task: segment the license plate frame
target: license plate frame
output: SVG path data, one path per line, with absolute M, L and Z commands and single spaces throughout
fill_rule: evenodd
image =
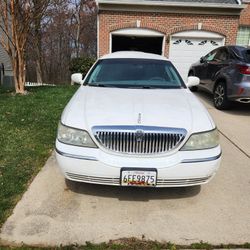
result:
M 157 186 L 157 180 L 158 174 L 157 169 L 153 168 L 122 168 L 120 174 L 120 185 L 126 187 L 153 187 L 153 188 Z M 127 183 L 124 182 L 124 174 L 131 175 L 131 178 L 127 178 L 132 181 L 130 181 Z M 145 178 L 146 181 L 139 181 L 137 176 L 143 176 L 144 174 Z M 133 176 L 136 175 L 136 180 L 133 181 Z M 155 180 L 153 181 L 152 182 L 152 177 Z M 148 175 L 149 177 L 150 180 L 148 180 Z

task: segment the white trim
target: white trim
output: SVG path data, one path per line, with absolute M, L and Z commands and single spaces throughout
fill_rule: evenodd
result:
M 162 54 L 164 57 L 165 53 L 166 38 L 165 34 L 160 32 L 149 29 L 139 28 L 127 28 L 123 29 L 117 30 L 109 33 L 109 53 L 112 53 L 112 36 L 114 35 L 125 36 L 146 37 L 161 37 L 163 38 L 162 43 Z
M 238 4 L 232 4 L 210 3 L 206 3 L 186 2 L 167 1 L 155 1 L 127 0 L 120 1 L 116 0 L 98 0 L 96 1 L 100 4 L 109 4 L 124 5 L 139 5 L 158 6 L 170 6 L 193 7 L 212 8 L 210 7 L 226 9 L 229 8 L 242 8 L 239 6 L 241 1 L 237 0 Z
M 120 1 L 114 0 L 116 1 L 110 0 L 98 0 L 99 5 L 97 9 L 102 10 L 123 11 L 136 12 L 140 11 L 154 13 L 176 13 L 199 14 L 228 15 L 232 15 L 239 16 L 242 9 L 246 8 L 246 5 L 237 3 L 233 4 L 204 3 L 181 2 L 171 1 L 159 1 L 127 0 Z
M 173 37 L 182 37 L 199 38 L 210 38 L 219 39 L 224 38 L 224 36 L 217 33 L 212 32 L 208 31 L 200 30 L 192 30 L 190 31 L 186 31 L 178 32 L 174 34 L 171 35 L 171 39 Z
M 198 23 L 198 30 L 202 30 L 203 23 Z
M 139 20 L 137 20 L 136 23 L 137 28 L 140 28 L 141 24 L 141 21 Z
M 166 42 L 166 38 L 165 34 L 163 38 L 162 49 L 162 56 L 165 56 L 165 48 Z
M 164 34 L 157 31 L 152 30 L 148 29 L 138 28 L 124 28 L 126 29 L 122 29 L 111 32 L 113 36 L 114 35 L 129 36 L 133 36 L 140 37 L 138 36 L 149 37 L 163 37 L 164 35 Z
M 112 53 L 112 31 L 109 35 L 109 53 Z

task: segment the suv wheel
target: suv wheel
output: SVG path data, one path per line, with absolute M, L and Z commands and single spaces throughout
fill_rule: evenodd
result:
M 227 91 L 225 83 L 221 82 L 217 84 L 214 90 L 214 105 L 217 109 L 221 110 L 225 110 L 229 108 L 230 106 L 230 102 L 227 97 Z
M 196 86 L 194 86 L 189 89 L 193 92 L 197 92 L 198 91 L 198 87 Z M 195 76 L 193 72 L 194 71 L 190 71 L 188 75 L 189 76 Z

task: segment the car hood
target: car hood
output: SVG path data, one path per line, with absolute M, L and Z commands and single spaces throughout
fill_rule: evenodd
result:
M 136 89 L 114 88 L 90 87 L 82 86 L 77 92 L 66 107 L 62 116 L 62 123 L 68 126 L 90 131 L 95 126 L 116 126 L 131 125 L 152 126 L 178 128 L 183 128 L 190 132 L 197 132 L 209 130 L 215 128 L 212 120 L 204 107 L 188 89 Z

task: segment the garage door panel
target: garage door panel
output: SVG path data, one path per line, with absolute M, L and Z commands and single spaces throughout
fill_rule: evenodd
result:
M 189 67 L 190 69 L 191 63 L 192 64 L 198 61 L 203 56 L 204 56 L 214 49 L 223 45 L 224 41 L 223 37 L 219 38 L 208 37 L 204 38 L 200 37 L 194 38 L 196 37 L 181 37 L 175 36 L 171 38 L 170 45 L 170 50 L 169 57 L 170 59 L 173 63 L 180 73 L 184 80 L 187 78 Z M 197 35 L 199 35 L 199 32 L 197 32 Z
M 177 52 L 172 54 L 173 57 L 174 55 L 174 59 L 182 59 L 188 61 L 192 60 L 192 58 L 196 57 L 200 57 L 201 53 L 203 55 L 207 54 L 206 51 L 202 50 L 203 51 L 180 51 L 182 50 L 178 51 Z

